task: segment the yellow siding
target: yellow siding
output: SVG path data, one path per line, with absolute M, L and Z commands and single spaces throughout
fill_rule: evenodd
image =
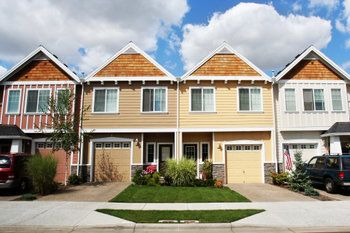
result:
M 121 82 L 117 85 L 109 84 L 99 85 L 101 84 L 92 83 L 85 88 L 84 101 L 84 107 L 90 107 L 86 115 L 86 118 L 83 122 L 83 127 L 88 128 L 108 128 L 106 129 L 115 128 L 176 128 L 176 83 L 171 85 L 169 82 L 160 82 L 158 85 L 154 82 L 143 85 L 139 82 L 134 82 L 130 85 L 126 82 Z M 168 113 L 141 113 L 141 86 L 155 86 L 168 87 Z M 93 87 L 119 87 L 119 113 L 115 114 L 104 114 L 92 113 L 93 97 Z
M 203 128 L 226 127 L 273 127 L 273 113 L 271 83 L 264 84 L 263 81 L 256 82 L 252 85 L 251 82 L 242 82 L 239 85 L 237 81 L 230 81 L 226 84 L 222 81 L 215 81 L 213 85 L 208 81 L 202 81 L 198 85 L 196 81 L 187 81 L 186 84 L 181 83 L 180 88 L 180 128 Z M 190 93 L 190 87 L 199 87 L 197 86 L 215 87 L 216 105 L 216 113 L 194 113 L 189 111 Z M 263 107 L 263 112 L 260 113 L 238 112 L 237 97 L 238 87 L 245 87 L 247 86 L 262 87 Z
M 223 144 L 226 142 L 238 140 L 246 140 L 263 141 L 264 145 L 265 153 L 265 160 L 266 162 L 270 162 L 273 160 L 271 142 L 271 133 L 269 132 L 217 132 L 215 133 L 214 134 L 214 155 L 213 157 L 214 163 L 224 163 L 225 160 L 223 151 L 225 149 Z

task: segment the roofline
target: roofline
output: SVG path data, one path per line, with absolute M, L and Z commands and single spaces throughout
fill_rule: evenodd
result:
M 100 66 L 87 76 L 84 80 L 84 82 L 86 82 L 93 77 L 101 70 L 126 51 L 131 48 L 142 55 L 165 74 L 169 79 L 169 80 L 173 80 L 175 81 L 178 79 L 174 76 L 156 61 L 145 52 L 137 46 L 132 42 L 130 41 L 129 43 L 120 50 L 114 55 L 106 61 Z M 163 76 L 158 76 L 161 77 Z
M 292 69 L 303 59 L 311 52 L 314 52 L 330 66 L 334 69 L 349 81 L 350 79 L 350 78 L 349 74 L 340 67 L 329 58 L 323 53 L 315 47 L 312 45 L 311 45 L 301 54 L 292 62 L 275 77 L 275 82 L 277 82 Z
M 15 72 L 19 69 L 20 69 L 22 65 L 23 65 L 40 52 L 44 53 L 45 55 L 68 74 L 72 79 L 78 83 L 80 83 L 81 82 L 78 76 L 75 74 L 67 67 L 57 58 L 43 46 L 41 44 L 38 48 L 33 51 L 19 62 L 9 70 L 3 75 L 0 78 L 0 82 L 5 80 L 9 77 Z
M 184 74 L 181 78 L 181 80 L 187 80 L 190 75 L 211 58 L 221 50 L 225 48 L 238 57 L 246 63 L 257 72 L 262 76 L 263 80 L 272 81 L 271 78 L 255 65 L 249 60 L 245 57 L 232 48 L 227 42 L 223 42 L 223 43 L 208 55 L 196 65 L 191 69 Z
M 349 136 L 350 134 L 350 132 L 336 132 L 332 133 L 325 133 L 319 136 L 323 137 L 338 136 Z

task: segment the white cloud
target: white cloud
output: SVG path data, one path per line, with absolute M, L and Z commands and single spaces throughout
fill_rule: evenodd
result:
M 341 32 L 345 33 L 349 33 L 350 31 L 350 0 L 344 0 L 343 5 L 342 3 L 343 9 L 341 15 L 336 21 L 336 28 Z
M 16 62 L 41 43 L 54 52 L 61 58 L 68 63 L 74 64 L 88 72 L 94 67 L 102 62 L 106 57 L 110 56 L 131 40 L 147 51 L 154 51 L 157 47 L 157 41 L 159 37 L 166 37 L 170 32 L 172 27 L 180 25 L 184 16 L 189 9 L 186 0 L 150 0 L 146 1 L 142 0 L 127 1 L 119 0 L 91 0 L 87 1 L 71 0 L 60 1 L 52 0 L 34 0 L 28 1 L 14 0 L 12 1 L 0 1 L 0 33 L 1 37 L 0 50 L 0 59 L 10 62 Z M 84 57 L 78 52 L 78 48 L 85 48 L 87 52 Z
M 292 11 L 296 13 L 301 11 L 302 9 L 302 5 L 298 2 L 294 2 L 292 5 Z
M 4 74 L 7 70 L 6 68 L 0 65 L 0 76 Z
M 344 63 L 340 66 L 345 70 L 348 70 L 350 67 L 350 61 L 348 61 Z
M 207 25 L 197 25 L 189 24 L 184 26 L 184 38 L 181 45 L 181 53 L 186 69 L 191 68 L 211 51 L 224 41 L 226 41 L 230 44 L 239 52 L 251 60 L 262 69 L 274 69 L 282 67 L 296 55 L 312 43 L 319 48 L 324 48 L 331 41 L 331 31 L 332 27 L 330 22 L 321 18 L 312 16 L 308 17 L 291 14 L 287 16 L 280 15 L 273 6 L 261 4 L 247 3 L 241 3 L 223 13 L 215 13 L 209 21 Z
M 325 7 L 329 10 L 331 10 L 335 8 L 339 4 L 339 0 L 309 0 L 309 7 L 312 8 L 321 7 Z

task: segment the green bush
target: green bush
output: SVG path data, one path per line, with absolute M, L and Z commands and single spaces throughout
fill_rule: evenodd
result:
M 213 178 L 213 174 L 212 176 L 213 170 L 213 165 L 211 161 L 207 160 L 206 159 L 203 163 L 202 168 L 203 178 L 204 180 L 211 179 Z
M 199 187 L 213 187 L 215 183 L 215 180 L 211 179 L 204 180 L 200 179 L 196 179 L 194 182 L 194 186 Z
M 20 200 L 25 201 L 29 201 L 36 200 L 37 198 L 35 194 L 27 193 L 22 195 L 21 194 Z
M 287 172 L 278 173 L 274 172 L 271 173 L 272 180 L 274 185 L 278 185 L 280 186 L 287 183 L 289 175 Z
M 132 179 L 132 182 L 137 185 L 144 185 L 146 184 L 146 180 L 142 173 L 143 171 L 139 169 L 137 170 L 136 170 L 134 175 Z
M 144 172 L 146 171 L 140 170 L 136 170 L 136 171 L 132 179 L 132 182 L 137 185 L 145 185 L 154 186 L 159 185 L 160 181 L 160 174 L 159 172 L 149 173 Z
M 183 158 L 179 161 L 173 160 L 167 160 L 166 163 L 166 176 L 170 177 L 172 181 L 172 185 L 177 186 L 193 186 L 196 178 L 196 163 L 195 161 L 190 159 Z
M 82 183 L 83 183 L 83 181 L 81 177 L 75 174 L 73 174 L 68 177 L 68 181 L 69 185 L 78 185 Z
M 28 160 L 27 165 L 27 171 L 32 183 L 35 192 L 37 192 L 42 195 L 45 195 L 51 193 L 57 189 L 57 184 L 54 180 L 56 174 L 57 166 L 57 160 L 52 156 L 45 156 L 35 155 Z

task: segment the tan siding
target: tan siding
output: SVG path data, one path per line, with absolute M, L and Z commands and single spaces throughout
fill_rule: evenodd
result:
M 176 84 L 171 85 L 169 82 L 160 82 L 158 85 L 153 82 L 143 86 L 168 86 L 168 113 L 141 113 L 141 88 L 143 85 L 139 82 L 134 82 L 130 85 L 126 82 L 119 82 L 118 86 L 111 84 L 106 84 L 102 86 L 97 84 L 86 86 L 85 90 L 84 103 L 85 107 L 91 106 L 86 115 L 86 120 L 82 121 L 85 128 L 163 128 L 176 128 Z M 119 87 L 119 114 L 96 114 L 92 113 L 92 109 L 93 87 Z
M 212 57 L 195 71 L 190 75 L 197 76 L 204 76 L 208 75 L 217 76 L 260 76 L 255 70 L 234 54 L 216 54 Z
M 114 77 L 123 76 L 131 76 L 129 77 L 136 76 L 140 77 L 143 76 L 165 76 L 165 74 L 158 68 L 143 56 L 140 54 L 122 54 L 119 56 L 101 70 L 94 76 L 116 76 Z
M 187 81 L 186 84 L 180 84 L 180 127 L 185 128 L 196 128 L 200 127 L 204 128 L 223 127 L 273 127 L 273 114 L 271 85 L 270 83 L 264 84 L 264 82 L 256 82 L 252 84 L 249 82 L 242 82 L 239 86 L 236 81 L 230 81 L 226 84 L 222 81 L 217 81 L 212 85 L 208 82 L 201 81 L 199 85 L 194 81 Z M 189 112 L 190 91 L 189 87 L 211 86 L 216 88 L 216 113 L 197 113 Z M 245 87 L 247 86 L 262 87 L 263 105 L 263 113 L 248 113 L 238 112 L 237 99 L 237 87 Z
M 340 77 L 334 72 L 319 60 L 302 60 L 291 70 L 282 78 L 284 79 L 305 80 L 344 80 Z

